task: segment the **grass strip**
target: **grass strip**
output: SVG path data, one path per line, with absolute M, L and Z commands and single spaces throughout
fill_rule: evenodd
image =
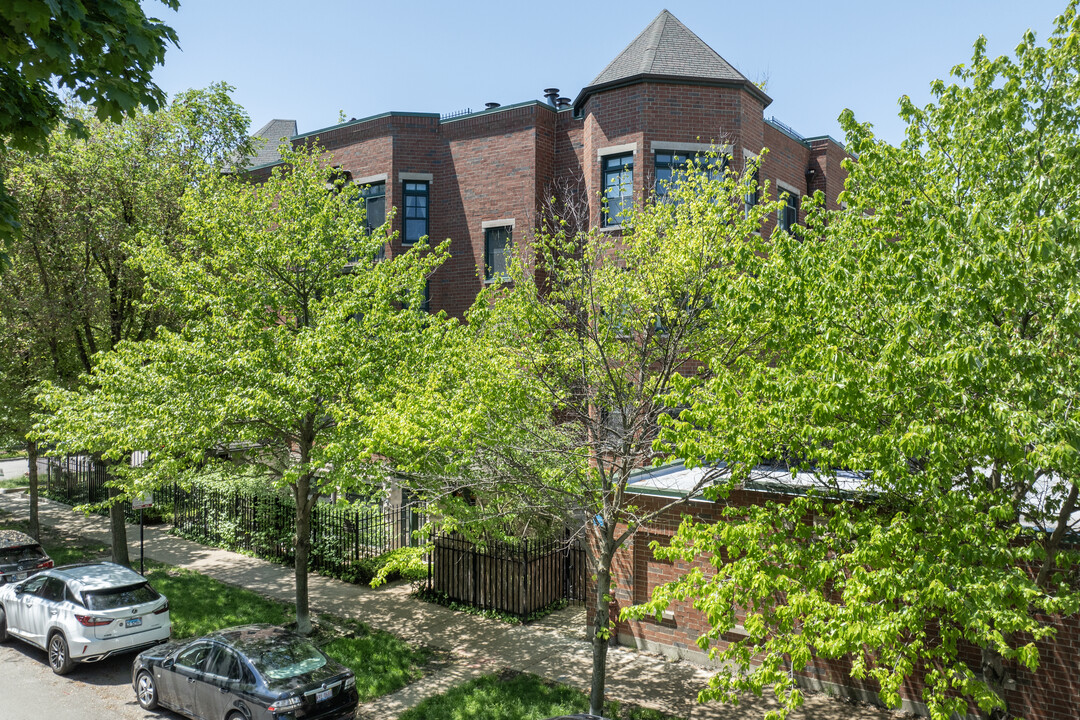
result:
M 535 675 L 508 671 L 498 675 L 487 675 L 451 689 L 445 693 L 427 699 L 399 716 L 399 720 L 506 720 L 537 720 L 568 714 L 588 712 L 588 697 L 577 689 L 547 681 Z M 605 705 L 605 716 L 611 720 L 678 720 L 674 717 L 657 711 L 612 702 Z

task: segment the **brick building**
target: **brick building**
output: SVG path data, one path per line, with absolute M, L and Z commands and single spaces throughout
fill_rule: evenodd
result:
M 544 200 L 563 182 L 576 183 L 586 190 L 591 225 L 618 229 L 618 210 L 624 203 L 639 202 L 688 157 L 716 146 L 736 168 L 768 147 L 758 178 L 791 194 L 791 207 L 777 222 L 791 223 L 799 218 L 798 201 L 805 194 L 821 190 L 833 207 L 846 175 L 839 164 L 846 152 L 830 137 L 805 138 L 763 114 L 771 99 L 665 9 L 572 102 L 554 89 L 546 91 L 547 102 L 534 100 L 447 117 L 434 113 L 389 112 L 298 135 L 292 121 L 273 120 L 257 134 L 271 142 L 250 169 L 257 179 L 274 165 L 272 148 L 284 134 L 297 143 L 317 139 L 352 180 L 364 186 L 374 225 L 382 221 L 387 205 L 398 208 L 393 223 L 399 237 L 386 250 L 391 256 L 427 234 L 434 243 L 450 237 L 451 259 L 431 277 L 428 290 L 431 309 L 462 316 L 486 281 L 497 274 L 509 242 L 527 242 Z M 601 193 L 607 193 L 609 213 L 602 213 Z
M 611 569 L 614 583 L 612 616 L 619 644 L 707 664 L 707 657 L 695 643 L 710 627 L 707 617 L 689 601 L 674 601 L 659 620 L 651 617 L 627 621 L 617 619 L 620 608 L 647 602 L 656 588 L 686 574 L 693 567 L 710 576 L 714 571 L 708 558 L 698 556 L 691 564 L 656 559 L 650 544 L 669 545 L 685 514 L 701 522 L 722 522 L 723 507 L 761 505 L 768 501 L 784 502 L 821 481 L 811 473 L 791 473 L 786 469 L 758 468 L 748 482 L 730 493 L 723 505 L 695 495 L 686 506 L 670 508 L 648 526 L 637 531 L 616 553 Z M 1006 662 L 1005 698 L 1009 705 L 1009 716 L 1033 720 L 1071 720 L 1080 717 L 1080 680 L 1076 672 L 1080 642 L 1080 615 L 1040 616 L 1041 621 L 1054 628 L 1056 636 L 1036 642 L 1040 659 L 1038 669 L 1033 673 L 1017 662 Z M 628 489 L 642 511 L 658 510 L 675 498 L 684 496 L 697 483 L 704 468 L 687 469 L 677 464 L 641 471 Z M 871 679 L 850 677 L 851 662 L 815 657 L 798 680 L 805 687 L 878 705 L 879 686 Z M 904 709 L 919 715 L 928 714 L 922 700 L 923 676 L 914 672 L 900 689 Z M 961 657 L 974 673 L 980 673 L 981 656 L 977 647 L 961 642 Z M 853 490 L 860 484 L 855 473 L 837 472 L 839 488 Z M 743 638 L 738 625 L 734 632 L 724 635 L 719 645 Z

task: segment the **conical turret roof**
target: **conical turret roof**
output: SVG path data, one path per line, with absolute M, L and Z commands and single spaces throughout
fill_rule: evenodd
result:
M 771 99 L 674 16 L 666 8 L 580 93 L 574 104 L 575 110 L 581 107 L 588 95 L 600 90 L 647 80 L 682 81 L 694 84 L 702 84 L 745 87 L 768 105 Z

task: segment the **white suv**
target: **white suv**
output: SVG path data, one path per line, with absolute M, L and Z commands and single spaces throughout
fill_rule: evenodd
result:
M 113 563 L 96 563 L 64 566 L 43 571 L 20 583 L 0 586 L 0 643 L 10 635 L 46 650 L 50 667 L 56 673 L 62 675 L 70 671 L 76 662 L 95 662 L 117 653 L 142 649 L 167 641 L 170 635 L 171 627 L 168 600 L 155 591 L 142 576 L 130 569 Z

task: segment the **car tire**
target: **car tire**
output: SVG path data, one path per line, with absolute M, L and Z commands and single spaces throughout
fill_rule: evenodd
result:
M 49 637 L 47 645 L 48 663 L 53 672 L 58 675 L 66 675 L 72 670 L 75 664 L 70 656 L 68 644 L 62 633 L 56 632 Z
M 152 711 L 158 707 L 159 702 L 154 679 L 150 672 L 143 670 L 136 675 L 135 688 L 138 704 L 145 710 Z
M 6 621 L 6 614 L 3 608 L 0 608 L 0 643 L 6 642 L 8 638 L 7 626 Z
M 237 711 L 231 713 L 227 716 L 226 720 L 249 720 L 242 712 Z

